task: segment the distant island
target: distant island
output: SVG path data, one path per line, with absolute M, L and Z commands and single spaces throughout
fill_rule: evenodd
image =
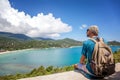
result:
M 16 34 L 5 32 L 0 32 L 0 52 L 8 51 L 19 50 L 23 49 L 36 48 L 49 48 L 53 47 L 64 48 L 74 46 L 80 46 L 82 45 L 82 41 L 78 41 L 73 39 L 68 38 L 57 40 L 52 39 L 48 38 L 40 38 L 42 37 L 32 38 L 27 36 L 23 34 Z M 107 43 L 110 45 L 120 45 L 120 42 L 116 41 L 111 41 Z

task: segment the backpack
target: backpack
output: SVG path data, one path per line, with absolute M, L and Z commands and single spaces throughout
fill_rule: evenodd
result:
M 92 60 L 90 62 L 90 66 L 91 66 L 93 73 L 94 71 L 95 76 L 99 76 L 103 77 L 108 76 L 114 73 L 115 73 L 115 62 L 113 58 L 113 54 L 110 47 L 106 44 L 104 42 L 102 38 L 101 39 L 100 37 L 98 41 L 92 38 L 89 39 L 92 40 L 94 42 L 95 42 L 94 50 L 92 56 Z

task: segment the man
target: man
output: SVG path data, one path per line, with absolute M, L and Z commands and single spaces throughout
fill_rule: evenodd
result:
M 83 42 L 83 44 L 82 53 L 80 54 L 82 54 L 80 59 L 80 63 L 74 65 L 74 68 L 82 69 L 84 71 L 91 74 L 94 74 L 91 68 L 90 63 L 90 62 L 92 58 L 92 54 L 94 49 L 95 43 L 95 42 L 89 39 L 88 40 Z M 99 40 L 98 33 L 98 27 L 95 25 L 91 26 L 87 29 L 86 35 L 87 33 L 87 37 L 97 39 L 95 40 Z M 84 63 L 86 58 L 87 60 L 86 66 Z

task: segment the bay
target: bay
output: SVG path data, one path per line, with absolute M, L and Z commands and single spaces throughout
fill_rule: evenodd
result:
M 56 48 L 40 49 L 34 49 L 26 50 L 22 50 L 11 52 L 10 52 L 7 54 L 1 54 L 0 57 L 0 75 L 6 75 L 20 73 L 26 73 L 31 71 L 32 69 L 37 68 L 40 66 L 44 66 L 47 67 L 49 66 L 60 67 L 72 65 L 78 63 L 81 56 L 81 54 L 82 46 L 76 46 L 78 47 L 64 48 Z M 120 49 L 120 46 L 111 46 L 113 52 L 119 49 Z

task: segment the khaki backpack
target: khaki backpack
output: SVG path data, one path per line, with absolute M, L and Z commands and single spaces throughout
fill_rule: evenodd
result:
M 104 77 L 112 74 L 115 72 L 115 63 L 113 58 L 113 54 L 110 47 L 106 44 L 104 42 L 102 38 L 101 37 L 98 41 L 92 38 L 89 39 L 95 42 L 94 50 L 92 56 L 92 60 L 90 62 L 91 67 L 93 71 L 96 76 L 100 76 Z

